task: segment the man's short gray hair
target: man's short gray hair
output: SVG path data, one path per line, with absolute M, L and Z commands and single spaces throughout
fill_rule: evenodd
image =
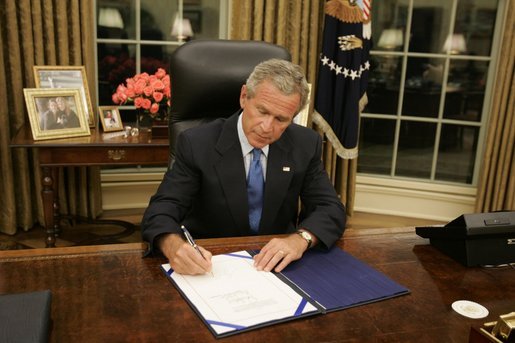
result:
M 257 65 L 246 81 L 247 93 L 247 97 L 250 98 L 254 97 L 257 86 L 263 82 L 268 81 L 282 93 L 286 95 L 300 94 L 300 103 L 299 108 L 296 114 L 302 110 L 307 104 L 309 92 L 308 84 L 301 67 L 295 64 L 285 60 L 275 59 L 270 59 Z

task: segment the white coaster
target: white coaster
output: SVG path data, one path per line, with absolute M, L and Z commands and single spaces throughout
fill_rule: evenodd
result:
M 463 316 L 475 319 L 483 318 L 489 315 L 489 311 L 485 307 L 477 303 L 471 301 L 465 300 L 458 300 L 460 301 L 455 301 L 452 305 L 453 310 Z

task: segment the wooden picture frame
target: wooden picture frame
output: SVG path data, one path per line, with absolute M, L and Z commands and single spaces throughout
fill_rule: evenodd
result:
M 119 110 L 117 106 L 99 106 L 99 116 L 104 132 L 119 131 L 124 129 Z
M 90 135 L 89 125 L 84 112 L 84 107 L 80 90 L 76 88 L 70 89 L 62 88 L 58 89 L 46 88 L 25 88 L 23 90 L 33 137 L 34 140 L 38 140 L 64 138 L 75 137 Z
M 94 128 L 96 125 L 96 116 L 92 106 L 87 81 L 86 74 L 84 66 L 33 66 L 34 75 L 36 88 L 76 88 L 80 89 L 82 101 L 84 107 L 83 112 L 87 117 L 89 127 Z

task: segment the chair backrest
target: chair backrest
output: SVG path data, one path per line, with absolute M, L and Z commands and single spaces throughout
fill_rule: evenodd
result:
M 216 40 L 195 40 L 186 43 L 179 47 L 172 55 L 170 63 L 170 73 L 172 89 L 172 100 L 169 125 L 170 155 L 170 167 L 173 163 L 175 158 L 175 146 L 178 135 L 184 130 L 213 120 L 220 117 L 228 117 L 235 113 L 240 107 L 239 98 L 241 88 L 256 65 L 271 58 L 277 58 L 291 61 L 291 54 L 283 47 L 260 41 Z

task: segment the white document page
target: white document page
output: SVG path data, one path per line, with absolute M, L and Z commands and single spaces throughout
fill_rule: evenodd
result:
M 172 271 L 169 264 L 162 264 L 163 268 L 215 332 L 221 334 L 235 330 L 241 330 L 245 328 L 267 322 L 318 311 L 317 309 L 271 272 L 257 271 L 253 265 L 253 258 L 246 250 L 233 253 L 213 256 L 212 260 L 213 268 L 213 275 L 207 274 L 194 276 L 178 274 Z

